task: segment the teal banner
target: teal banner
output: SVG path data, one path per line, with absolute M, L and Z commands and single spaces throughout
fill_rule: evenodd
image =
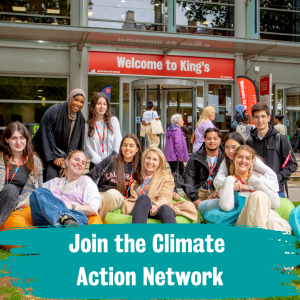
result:
M 13 284 L 24 289 L 33 288 L 32 295 L 44 298 L 74 299 L 190 299 L 261 298 L 267 297 L 300 295 L 291 283 L 298 277 L 292 272 L 286 271 L 281 275 L 283 268 L 290 268 L 300 264 L 300 260 L 295 247 L 296 238 L 279 232 L 255 228 L 239 227 L 229 227 L 195 224 L 132 224 L 128 225 L 96 225 L 74 228 L 44 228 L 2 231 L 0 235 L 1 244 L 23 246 L 10 250 L 14 255 L 1 263 L 0 269 L 5 269 L 6 273 L 1 273 L 0 276 L 9 276 L 17 279 Z

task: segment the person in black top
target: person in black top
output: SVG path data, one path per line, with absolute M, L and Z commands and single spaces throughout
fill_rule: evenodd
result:
M 81 112 L 85 101 L 85 93 L 80 89 L 73 89 L 68 98 L 68 101 L 58 105 L 51 106 L 45 113 L 42 118 L 39 129 L 33 137 L 32 142 L 37 152 L 43 161 L 45 169 L 44 172 L 44 181 L 50 180 L 61 175 L 64 167 L 64 160 L 71 151 L 84 149 L 85 124 L 85 120 Z
M 199 204 L 202 200 L 206 200 L 213 191 L 214 191 L 213 180 L 217 173 L 219 169 L 220 165 L 222 161 L 223 152 L 223 148 L 221 144 L 222 136 L 221 131 L 217 128 L 208 128 L 205 132 L 204 136 L 205 140 L 204 146 L 203 146 L 191 156 L 185 168 L 183 176 L 185 183 L 182 187 L 187 195 L 191 200 L 197 209 Z
M 252 106 L 252 118 L 256 127 L 251 130 L 249 139 L 245 142 L 257 152 L 257 154 L 265 160 L 265 164 L 271 168 L 277 175 L 279 186 L 279 196 L 285 199 L 284 190 L 284 186 L 288 187 L 286 181 L 291 174 L 297 170 L 298 166 L 293 150 L 289 141 L 286 137 L 278 132 L 273 126 L 268 124 L 271 118 L 269 106 L 261 101 Z
M 139 140 L 135 134 L 127 134 L 123 139 L 120 146 L 119 154 L 107 157 L 98 164 L 89 172 L 84 175 L 88 176 L 97 183 L 101 198 L 102 198 L 103 205 L 99 213 L 102 219 L 103 220 L 108 212 L 111 212 L 121 207 L 124 200 L 130 197 L 130 188 L 134 179 L 138 184 L 142 184 L 141 169 L 141 159 L 142 155 L 141 146 Z

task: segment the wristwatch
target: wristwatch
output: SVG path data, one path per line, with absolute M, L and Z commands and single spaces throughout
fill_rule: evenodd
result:
M 72 204 L 72 210 L 76 210 L 76 205 Z

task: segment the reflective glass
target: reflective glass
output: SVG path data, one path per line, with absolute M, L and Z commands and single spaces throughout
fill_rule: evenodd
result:
M 27 77 L 0 76 L 0 99 L 6 100 L 41 100 L 45 101 L 49 100 L 58 101 L 66 101 L 68 96 L 67 93 L 67 85 L 68 83 L 67 78 L 49 78 Z
M 286 95 L 286 119 L 284 120 L 289 120 L 289 126 L 287 126 L 287 132 L 290 137 L 294 137 L 297 128 L 300 127 L 300 93 L 289 93 L 287 94 Z
M 162 31 L 166 30 L 166 26 L 158 25 L 154 25 L 157 23 L 167 24 L 167 18 L 165 15 L 166 8 L 163 0 L 112 0 L 108 1 L 104 0 L 92 0 L 93 4 L 90 5 L 89 12 L 89 19 L 88 26 L 93 27 L 115 28 L 129 30 L 139 30 Z M 117 22 L 107 22 L 102 20 L 113 20 Z M 96 19 L 101 19 L 102 21 L 94 20 Z
M 233 31 L 212 29 L 212 27 L 217 28 L 221 28 L 234 29 L 234 6 L 217 5 L 201 3 L 201 1 L 197 2 L 183 2 L 179 1 L 181 2 L 177 2 L 176 17 L 177 28 L 177 32 L 186 33 L 202 34 L 213 35 L 224 35 L 226 36 L 234 34 Z M 201 28 L 197 28 L 196 26 L 201 26 Z
M 281 10 L 300 10 L 300 4 L 298 1 L 290 0 L 260 0 L 260 7 L 263 8 L 269 8 Z
M 129 97 L 130 93 L 129 88 L 130 90 L 130 84 L 128 83 L 123 83 L 123 118 L 122 135 L 124 136 L 129 133 L 129 108 L 130 110 L 129 103 Z
M 276 35 L 276 33 L 283 34 L 281 33 L 294 34 L 300 34 L 300 13 L 292 12 L 271 10 L 267 10 L 261 9 L 260 12 L 260 32 L 261 38 L 266 39 L 271 39 L 291 41 L 300 41 L 300 37 L 280 35 Z M 264 32 L 272 33 L 275 35 L 265 34 Z

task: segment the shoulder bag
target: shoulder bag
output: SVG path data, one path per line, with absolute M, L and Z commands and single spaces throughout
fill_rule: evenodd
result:
M 151 121 L 151 126 L 152 134 L 158 134 L 156 135 L 163 134 L 164 134 L 163 127 L 162 129 L 162 124 L 160 120 L 156 120 L 154 117 L 154 111 L 153 113 L 153 119 Z
M 177 188 L 181 188 L 183 187 L 181 186 L 185 184 L 184 180 L 182 176 L 179 172 L 179 161 L 177 161 L 177 167 L 174 173 L 172 173 L 173 179 L 174 177 L 175 187 Z

